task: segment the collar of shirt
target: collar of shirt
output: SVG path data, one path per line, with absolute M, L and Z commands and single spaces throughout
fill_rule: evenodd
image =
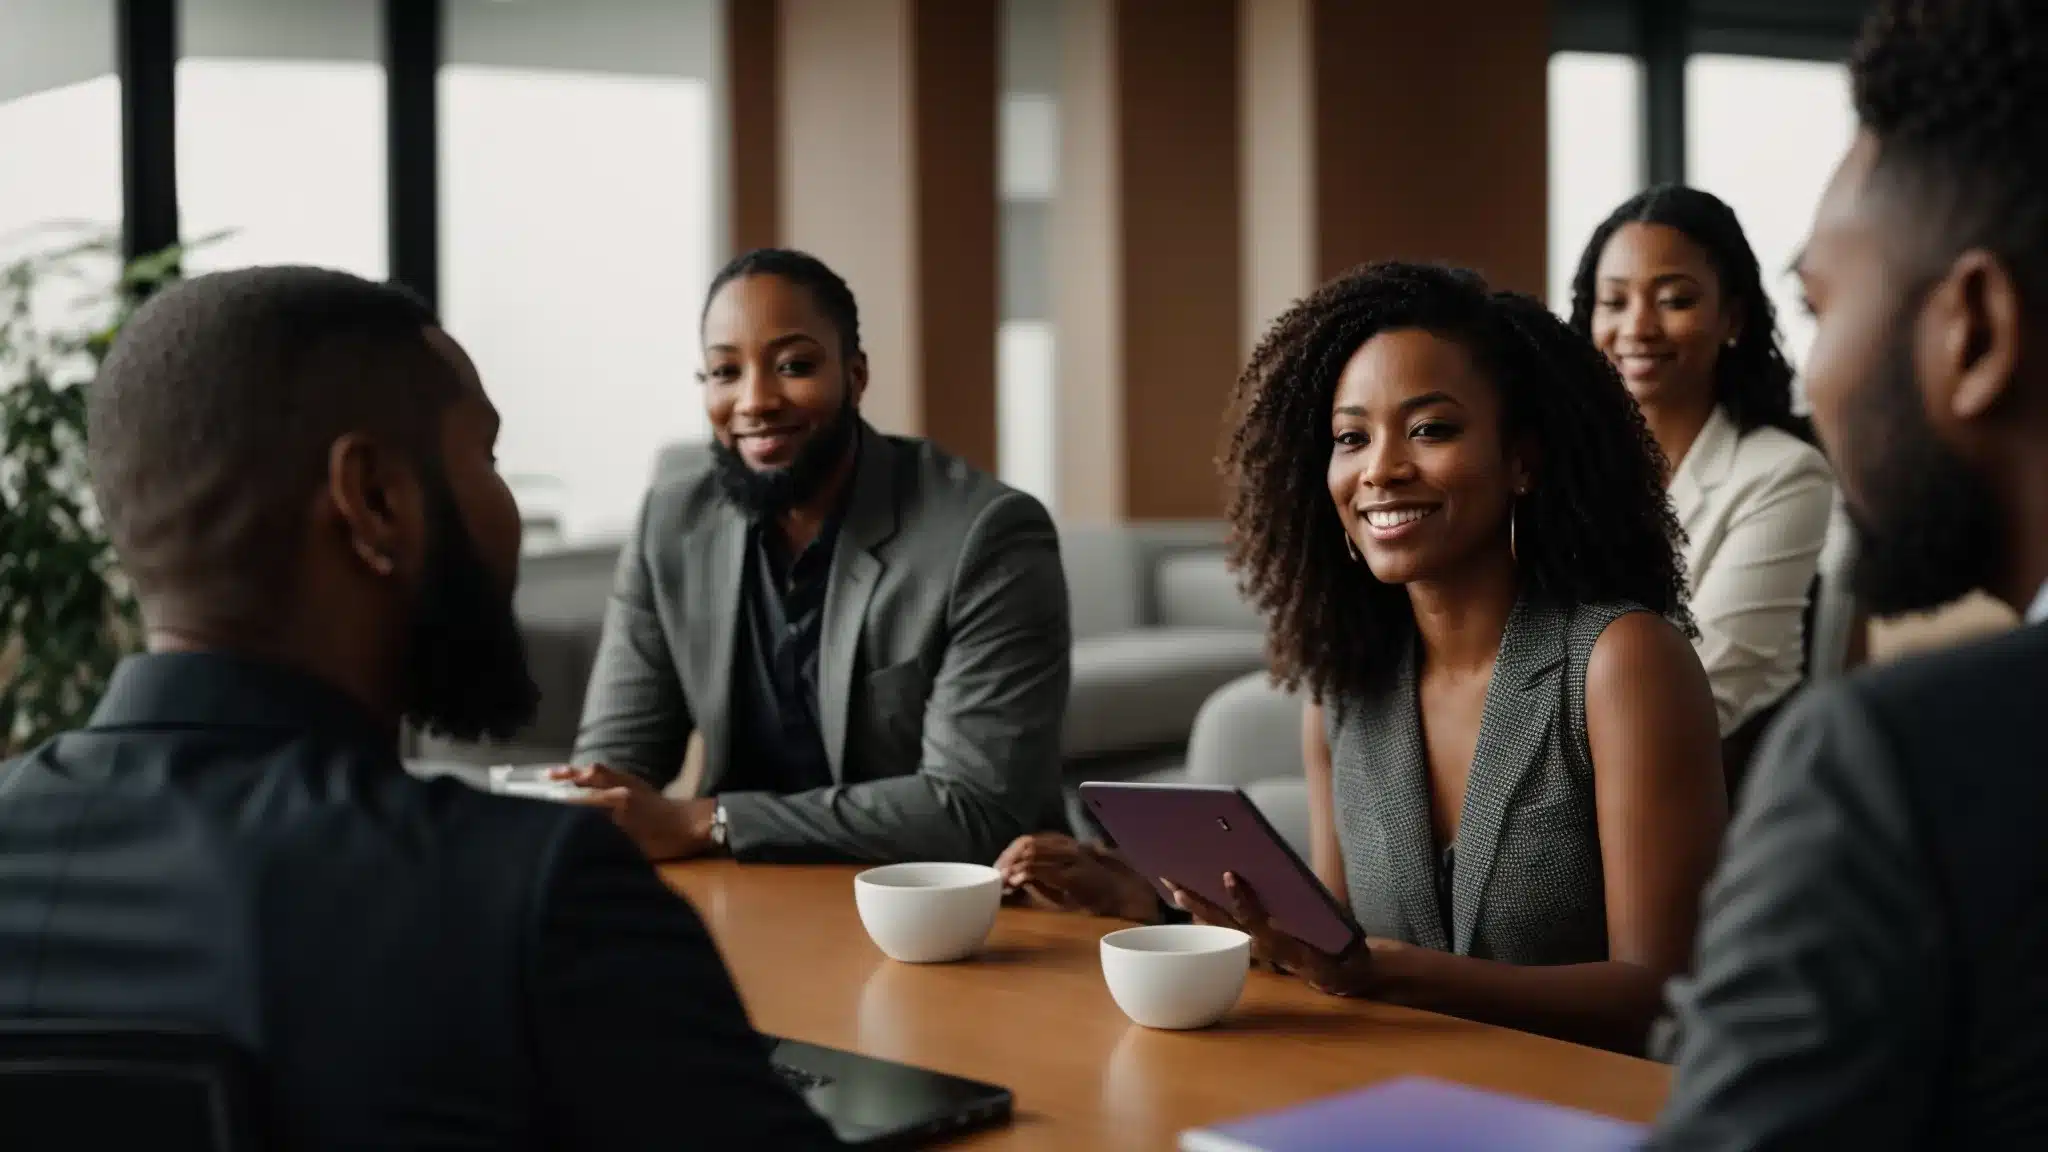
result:
M 776 516 L 764 514 L 754 517 L 752 522 L 763 557 L 768 561 L 768 569 L 779 585 L 823 573 L 813 573 L 816 568 L 829 567 L 831 554 L 851 503 L 860 470 L 862 451 L 861 438 L 857 436 L 854 443 L 852 464 L 848 471 L 848 477 L 818 533 L 802 550 L 792 555 L 781 535 Z
M 338 688 L 303 671 L 265 661 L 219 652 L 179 652 L 136 655 L 121 661 L 93 715 L 90 726 L 99 729 L 169 726 L 316 733 L 349 741 L 397 761 L 397 732 L 371 715 L 369 710 Z

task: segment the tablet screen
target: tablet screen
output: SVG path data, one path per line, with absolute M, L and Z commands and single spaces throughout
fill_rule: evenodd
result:
M 1274 927 L 1325 953 L 1339 956 L 1360 940 L 1360 932 L 1348 914 L 1238 788 L 1196 785 L 1083 783 L 1079 789 L 1083 801 L 1131 865 L 1155 882 L 1168 881 L 1227 909 L 1230 903 L 1221 878 L 1230 871 L 1248 883 L 1265 907 Z

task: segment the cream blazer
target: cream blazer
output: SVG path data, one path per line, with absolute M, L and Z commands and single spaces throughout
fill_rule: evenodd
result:
M 1676 469 L 1667 490 L 1688 539 L 1685 551 L 1691 608 L 1701 632 L 1695 646 L 1710 681 L 1723 737 L 1792 690 L 1803 676 L 1803 614 L 1828 534 L 1837 488 L 1830 468 L 1820 451 L 1779 429 L 1761 428 L 1743 434 L 1718 406 Z

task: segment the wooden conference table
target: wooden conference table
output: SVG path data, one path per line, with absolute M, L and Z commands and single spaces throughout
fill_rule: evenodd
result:
M 963 1142 L 973 1148 L 1170 1149 L 1186 1128 L 1305 1101 L 1403 1074 L 1431 1075 L 1636 1120 L 1650 1119 L 1668 1091 L 1668 1071 L 1663 1065 L 1423 1012 L 1321 995 L 1292 979 L 1254 971 L 1237 1009 L 1214 1029 L 1188 1033 L 1153 1032 L 1130 1024 L 1113 1002 L 1100 975 L 1098 939 L 1121 922 L 1006 907 L 982 955 L 956 965 L 918 966 L 890 962 L 868 941 L 854 906 L 851 867 L 748 867 L 721 860 L 667 865 L 663 878 L 693 901 L 714 932 L 757 1026 L 764 1031 L 1001 1084 L 1016 1094 L 1015 1124 Z

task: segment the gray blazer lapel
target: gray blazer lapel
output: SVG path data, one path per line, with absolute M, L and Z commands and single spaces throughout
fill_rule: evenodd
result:
M 1564 614 L 1553 607 L 1519 600 L 1505 630 L 1484 706 L 1481 729 L 1461 811 L 1452 884 L 1453 951 L 1469 955 L 1510 809 L 1528 773 L 1540 767 L 1562 695 L 1561 677 L 1566 663 Z M 1518 700 L 1527 700 L 1528 707 L 1513 707 Z
M 838 543 L 835 547 L 825 603 L 820 652 L 819 712 L 824 746 L 835 781 L 844 781 L 848 720 L 852 699 L 852 684 L 868 607 L 884 567 L 875 551 L 898 530 L 898 511 L 892 443 L 862 423 L 859 435 L 860 455 Z
M 685 539 L 685 590 L 705 589 L 703 597 L 685 608 L 685 618 L 702 621 L 687 632 L 693 710 L 704 742 L 704 769 L 699 793 L 708 795 L 719 785 L 730 763 L 729 697 L 732 683 L 736 631 L 741 617 L 741 598 L 749 532 L 748 522 L 732 508 L 721 504 L 711 520 Z
M 1372 796 L 1381 798 L 1374 807 L 1380 815 L 1398 906 L 1411 931 L 1413 943 L 1441 951 L 1449 949 L 1436 882 L 1438 854 L 1434 834 L 1426 748 L 1418 705 L 1413 642 L 1402 664 L 1394 687 L 1377 715 L 1367 720 L 1383 734 L 1382 756 L 1369 756 L 1358 766 Z

